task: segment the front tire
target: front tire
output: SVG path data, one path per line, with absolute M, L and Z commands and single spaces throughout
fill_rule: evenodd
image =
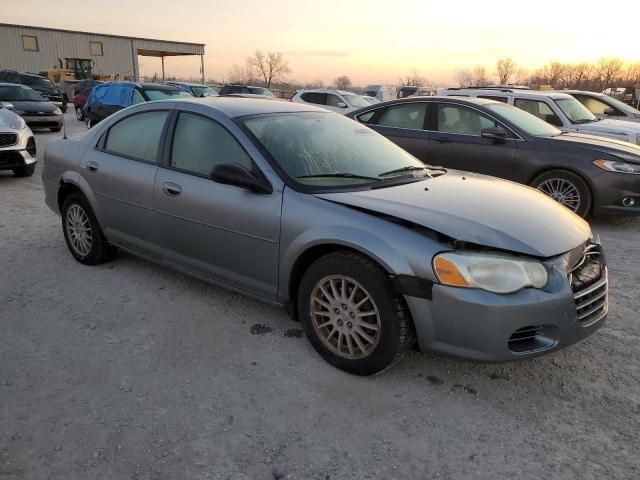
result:
M 65 241 L 71 253 L 78 262 L 87 265 L 97 265 L 113 258 L 116 249 L 108 243 L 86 198 L 80 193 L 75 193 L 67 197 L 62 206 L 62 224 Z
M 31 164 L 13 169 L 13 172 L 16 177 L 29 177 L 33 175 L 35 171 L 35 164 Z
M 532 182 L 531 186 L 539 190 L 580 216 L 584 218 L 588 215 L 591 209 L 592 199 L 591 191 L 587 183 L 578 175 L 572 172 L 564 170 L 552 170 L 539 176 Z
M 298 294 L 298 311 L 305 334 L 318 353 L 329 363 L 340 369 L 356 375 L 369 375 L 382 371 L 398 361 L 413 341 L 413 332 L 408 313 L 401 296 L 393 290 L 387 276 L 378 265 L 366 257 L 347 251 L 339 251 L 322 257 L 312 264 L 302 278 Z

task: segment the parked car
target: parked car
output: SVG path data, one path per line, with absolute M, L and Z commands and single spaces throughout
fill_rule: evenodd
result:
M 522 110 L 500 102 L 478 98 L 440 97 L 406 98 L 355 111 L 349 116 L 372 128 L 394 142 L 425 163 L 490 175 L 515 181 L 538 189 L 580 215 L 612 213 L 640 214 L 640 147 L 628 143 L 605 138 L 564 132 Z
M 586 222 L 538 191 L 482 175 L 428 167 L 374 131 L 347 118 L 308 105 L 233 98 L 139 104 L 111 116 L 81 138 L 49 142 L 45 155 L 43 178 L 47 206 L 62 216 L 62 231 L 73 258 L 90 266 L 109 260 L 117 247 L 212 282 L 283 307 L 299 318 L 309 342 L 329 363 L 354 374 L 372 374 L 392 365 L 416 338 L 421 349 L 475 360 L 502 361 L 528 358 L 569 346 L 600 329 L 607 314 L 607 270 L 602 249 Z
M 87 100 L 91 92 L 96 85 L 104 83 L 100 81 L 86 79 L 78 81 L 74 86 L 73 93 L 73 102 L 77 119 L 80 121 L 84 121 L 84 108 Z
M 361 96 L 368 104 L 373 105 L 377 104 L 382 103 L 382 101 L 375 97 L 368 96 L 364 95 L 361 95 Z
M 156 100 L 188 97 L 193 98 L 191 94 L 185 92 L 174 86 L 170 85 L 151 83 L 121 82 L 107 82 L 94 87 L 87 100 L 83 111 L 86 125 L 90 128 L 114 113 L 122 109 L 135 104 Z
M 36 156 L 36 145 L 33 134 L 23 119 L 5 107 L 0 102 L 0 170 L 11 170 L 17 177 L 25 177 L 33 175 L 37 161 Z
M 382 102 L 387 101 L 393 100 L 397 98 L 397 90 L 395 85 L 367 85 L 363 90 L 363 96 L 376 98 Z
M 434 87 L 426 86 L 428 87 L 416 86 L 402 86 L 398 92 L 397 98 L 404 98 L 412 96 L 431 96 L 436 95 L 437 89 Z
M 503 102 L 526 111 L 566 132 L 571 131 L 621 140 L 640 145 L 640 125 L 636 123 L 611 119 L 599 120 L 577 100 L 568 93 L 531 91 L 516 89 L 475 89 L 450 88 L 438 90 L 438 95 L 465 97 L 478 97 Z
M 181 82 L 176 82 L 170 81 L 165 83 L 167 84 L 175 86 L 188 93 L 195 97 L 219 96 L 219 92 L 209 86 L 195 83 Z
M 26 85 L 36 91 L 43 97 L 55 104 L 64 112 L 67 107 L 68 99 L 60 89 L 48 79 L 39 75 L 27 73 L 22 73 L 12 70 L 2 70 L 0 73 L 0 82 Z
M 31 127 L 38 128 L 48 128 L 52 131 L 57 132 L 62 129 L 63 121 L 63 115 L 60 108 L 44 98 L 28 86 L 16 84 L 4 83 L 0 83 L 0 102 L 5 102 L 5 108 L 9 108 L 16 114 L 22 117 L 27 124 Z
M 634 122 L 640 122 L 640 110 L 637 109 L 617 99 L 601 93 L 575 90 L 567 90 L 562 93 L 567 93 L 575 98 L 581 103 L 593 114 L 600 119 L 605 119 L 622 120 Z
M 619 99 L 625 102 L 630 102 L 633 100 L 634 94 L 633 90 L 625 87 L 610 87 L 603 90 L 602 93 L 609 96 Z
M 241 84 L 227 84 L 222 87 L 219 91 L 219 95 L 223 96 L 231 94 L 247 94 L 264 96 L 269 97 L 276 97 L 269 89 L 263 87 L 255 86 L 249 86 Z
M 366 106 L 371 105 L 359 95 L 349 92 L 340 90 L 320 89 L 315 89 L 311 90 L 298 90 L 295 95 L 291 98 L 291 102 L 313 105 L 342 114 L 346 114 Z

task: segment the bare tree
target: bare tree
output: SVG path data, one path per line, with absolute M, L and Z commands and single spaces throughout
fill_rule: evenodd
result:
M 417 69 L 413 69 L 411 73 L 405 77 L 399 79 L 400 86 L 425 86 L 428 82 L 424 77 L 420 76 Z
M 305 83 L 304 86 L 305 89 L 319 89 L 324 88 L 324 81 L 320 79 L 317 79 L 317 80 L 310 82 Z
M 515 74 L 514 79 L 515 83 L 518 85 L 525 85 L 529 83 L 529 73 L 526 69 L 522 68 L 518 68 Z
M 282 77 L 291 71 L 287 62 L 281 52 L 269 52 L 265 53 L 259 50 L 257 50 L 254 55 L 246 59 L 248 63 L 264 83 L 268 89 L 271 87 L 272 82 L 276 82 L 282 79 Z
M 352 83 L 349 77 L 345 75 L 338 77 L 334 80 L 334 88 L 338 90 L 346 90 L 352 87 Z
M 624 72 L 621 77 L 621 86 L 630 87 L 640 87 L 640 61 L 632 64 L 628 64 Z
M 487 86 L 491 83 L 484 66 L 478 65 L 471 71 L 472 86 L 483 87 Z
M 229 80 L 231 83 L 246 84 L 244 85 L 255 83 L 256 76 L 251 64 L 247 61 L 244 66 L 236 64 L 233 65 L 229 73 Z
M 508 84 L 510 79 L 516 74 L 517 70 L 517 65 L 513 58 L 508 57 L 498 59 L 496 63 L 496 67 L 498 79 L 499 84 L 504 85 Z
M 594 65 L 595 76 L 599 82 L 599 89 L 603 89 L 608 87 L 617 86 L 612 84 L 614 80 L 618 78 L 623 73 L 624 65 L 620 59 L 613 57 L 606 57 L 601 59 Z
M 457 81 L 460 88 L 465 88 L 473 86 L 472 77 L 471 71 L 467 69 L 462 69 L 457 72 L 455 76 Z

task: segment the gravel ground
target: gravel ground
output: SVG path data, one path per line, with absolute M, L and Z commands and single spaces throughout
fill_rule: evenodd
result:
M 299 327 L 283 311 L 124 254 L 100 267 L 85 267 L 74 261 L 64 245 L 59 219 L 44 205 L 39 169 L 32 179 L 16 179 L 10 173 L 0 174 L 0 479 L 381 479 L 640 479 L 640 338 L 638 285 L 640 266 L 640 219 L 598 220 L 594 225 L 607 250 L 611 283 L 610 314 L 606 325 L 592 337 L 569 349 L 536 359 L 507 364 L 474 364 L 416 353 L 382 374 L 368 378 L 352 377 L 325 364 L 301 335 Z M 68 112 L 69 136 L 83 133 L 83 126 Z M 38 132 L 39 153 L 56 134 Z

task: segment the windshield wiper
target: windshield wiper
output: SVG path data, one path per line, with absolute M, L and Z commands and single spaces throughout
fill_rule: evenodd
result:
M 348 172 L 342 173 L 330 173 L 309 175 L 297 176 L 296 179 L 313 178 L 321 178 L 325 177 L 334 178 L 345 178 L 364 179 L 371 180 L 380 181 L 380 179 L 376 177 L 364 176 L 355 174 Z
M 424 170 L 428 169 L 428 167 L 412 166 L 407 166 L 381 173 L 379 176 L 380 177 L 391 175 L 398 173 L 411 172 L 411 171 Z

